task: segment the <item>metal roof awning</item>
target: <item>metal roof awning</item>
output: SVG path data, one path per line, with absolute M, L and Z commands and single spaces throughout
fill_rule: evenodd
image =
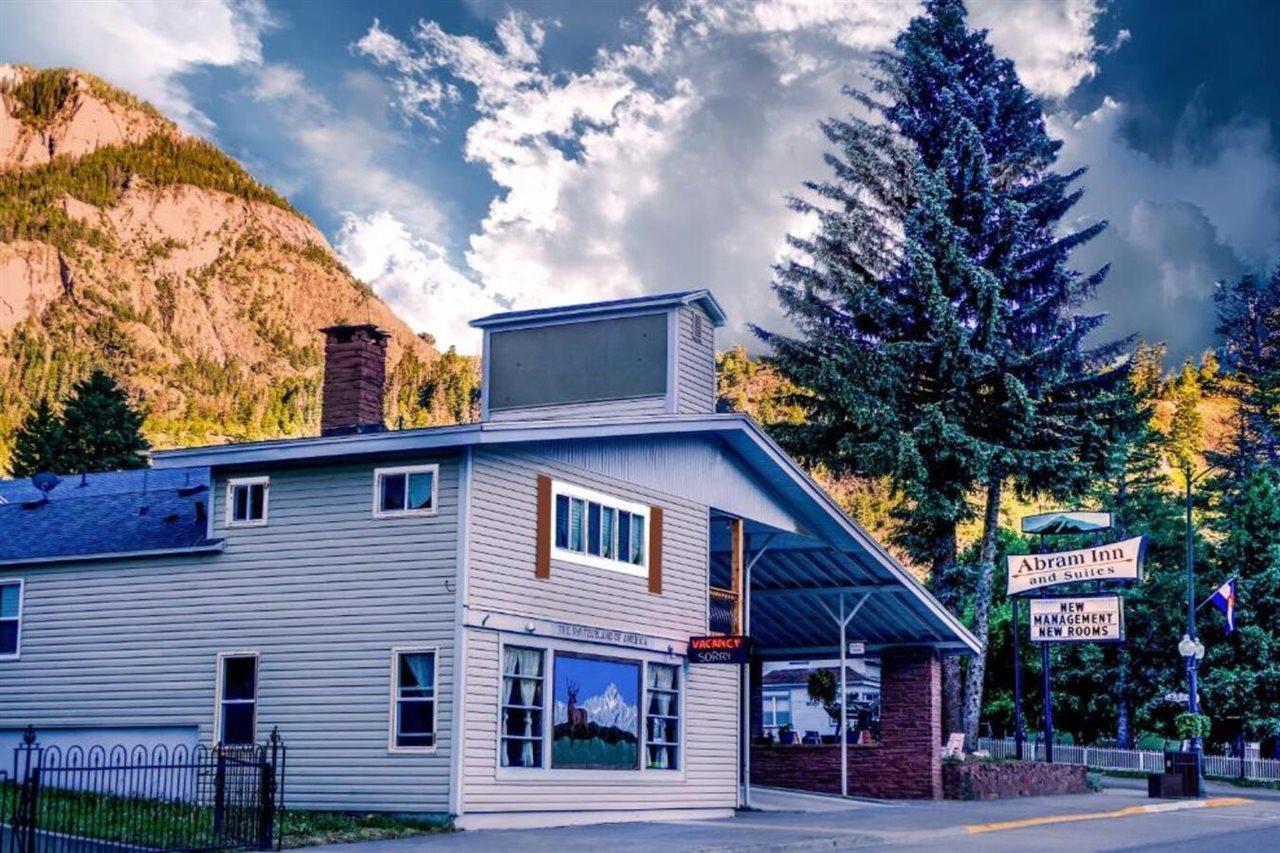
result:
M 759 524 L 748 526 L 745 558 L 750 580 L 748 603 L 754 652 L 764 659 L 807 659 L 840 657 L 842 633 L 848 642 L 863 642 L 870 653 L 889 647 L 930 647 L 945 653 L 974 653 L 978 642 L 947 613 L 939 614 L 934 600 L 879 565 L 864 551 L 844 551 L 813 537 L 770 530 Z M 727 584 L 731 569 L 731 550 L 712 535 L 712 585 Z

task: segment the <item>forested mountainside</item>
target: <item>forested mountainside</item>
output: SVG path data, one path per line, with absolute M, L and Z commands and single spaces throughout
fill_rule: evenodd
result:
M 216 146 L 184 134 L 153 107 L 93 76 L 77 70 L 0 66 L 0 471 L 15 427 L 39 399 L 61 400 L 73 383 L 100 365 L 125 386 L 146 412 L 145 433 L 156 448 L 318 433 L 323 340 L 317 329 L 336 322 L 374 322 L 391 333 L 387 422 L 411 427 L 469 418 L 476 379 L 475 359 L 438 353 L 429 338 L 418 336 L 344 267 L 315 225 Z

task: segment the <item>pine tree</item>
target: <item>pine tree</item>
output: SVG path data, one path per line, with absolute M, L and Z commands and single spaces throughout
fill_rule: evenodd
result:
M 1171 466 L 1182 475 L 1184 488 L 1188 479 L 1194 476 L 1199 459 L 1204 450 L 1203 420 L 1200 411 L 1202 395 L 1197 371 L 1192 361 L 1188 358 L 1173 385 L 1174 411 L 1167 438 L 1167 453 Z
M 141 431 L 143 418 L 131 405 L 125 392 L 110 376 L 101 370 L 94 370 L 89 376 L 75 385 L 63 411 L 65 458 L 66 472 L 96 472 L 147 467 L 150 446 Z
M 9 464 L 11 477 L 26 478 L 42 472 L 68 471 L 64 435 L 63 419 L 55 413 L 47 399 L 41 399 L 23 421 L 15 433 L 12 453 Z
M 1019 82 L 1011 62 L 996 58 L 982 31 L 969 30 L 961 0 L 928 0 L 924 15 L 913 20 L 879 62 L 874 96 L 858 96 L 884 123 L 873 127 L 852 120 L 824 125 L 841 154 L 828 157 L 836 182 L 807 185 L 825 204 L 798 202 L 794 207 L 819 217 L 818 237 L 791 242 L 808 260 L 778 267 L 775 288 L 801 339 L 765 334 L 785 375 L 811 392 L 810 428 L 783 435 L 799 455 L 812 454 L 831 467 L 859 465 L 892 477 L 906 498 L 901 543 L 917 559 L 930 563 L 934 591 L 953 611 L 966 609 L 956 597 L 956 526 L 972 514 L 969 494 L 982 489 L 984 532 L 972 608 L 978 638 L 986 641 L 999 514 L 1007 480 L 1023 491 L 1065 496 L 1081 492 L 1104 453 L 1105 433 L 1094 425 L 1116 398 L 1118 344 L 1090 352 L 1083 341 L 1102 319 L 1077 310 L 1107 272 L 1082 277 L 1067 265 L 1071 250 L 1100 233 L 1102 223 L 1062 236 L 1057 226 L 1081 194 L 1070 185 L 1082 173 L 1058 174 L 1051 169 L 1060 144 L 1047 137 L 1039 103 Z M 964 728 L 976 735 L 984 675 L 981 655 L 970 664 Z M 948 728 L 956 728 L 960 695 L 957 663 L 949 659 L 943 676 Z M 896 144 L 885 154 L 874 149 L 873 132 Z M 903 229 L 904 241 L 892 239 L 895 221 Z
M 1280 265 L 1267 280 L 1247 275 L 1234 282 L 1220 284 L 1215 297 L 1219 317 L 1218 331 L 1223 337 L 1223 363 L 1229 372 L 1223 383 L 1225 392 L 1238 402 L 1237 427 L 1229 457 L 1225 460 L 1233 475 L 1240 479 L 1259 464 L 1280 465 Z

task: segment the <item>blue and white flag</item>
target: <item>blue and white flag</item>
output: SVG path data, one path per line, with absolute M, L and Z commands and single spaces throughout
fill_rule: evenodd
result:
M 1225 614 L 1227 634 L 1235 630 L 1236 588 L 1237 578 L 1233 577 L 1220 586 L 1209 599 L 1214 605 Z

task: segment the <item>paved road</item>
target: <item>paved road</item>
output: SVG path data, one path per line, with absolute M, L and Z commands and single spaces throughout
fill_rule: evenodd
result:
M 609 825 L 526 831 L 477 831 L 377 843 L 319 848 L 344 853 L 474 853 L 509 850 L 524 853 L 563 853 L 569 851 L 728 853 L 734 851 L 793 853 L 834 850 L 911 852 L 982 853 L 1086 853 L 1090 851 L 1214 851 L 1218 853 L 1274 853 L 1280 850 L 1280 799 L 1242 800 L 1251 792 L 1234 790 L 1235 800 L 1217 798 L 1217 806 L 1186 808 L 1186 802 L 1166 805 L 1173 810 L 1150 814 L 1141 810 L 1159 802 L 1146 799 L 1145 792 L 1126 787 L 1111 787 L 1099 794 L 981 802 L 849 803 L 816 797 L 811 806 L 785 799 L 772 805 L 784 810 L 754 811 L 727 820 Z

